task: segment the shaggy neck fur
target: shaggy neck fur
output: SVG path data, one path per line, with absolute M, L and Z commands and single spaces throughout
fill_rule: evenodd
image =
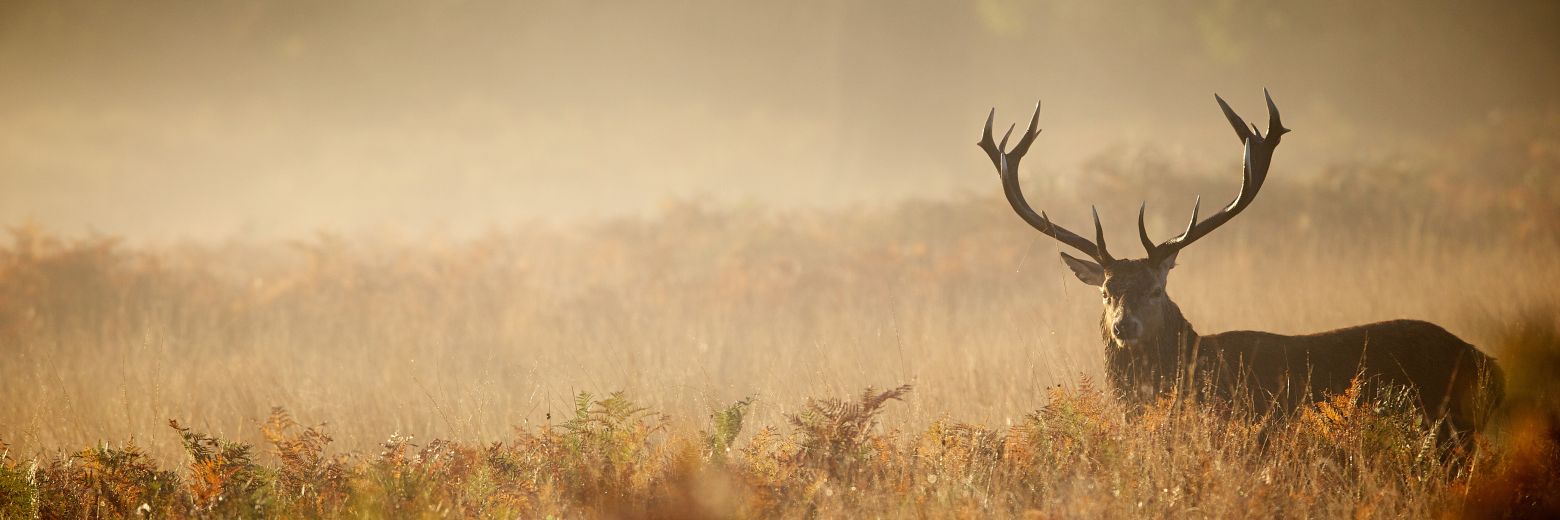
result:
M 1199 336 L 1174 302 L 1167 301 L 1162 322 L 1157 334 L 1146 337 L 1134 345 L 1128 346 L 1118 344 L 1111 334 L 1106 315 L 1101 318 L 1101 333 L 1106 345 L 1106 369 L 1111 387 L 1121 397 L 1133 402 L 1147 404 L 1160 395 L 1168 393 L 1178 377 L 1184 375 L 1184 371 L 1176 368 L 1185 366 L 1183 360 L 1190 350 L 1190 346 L 1197 344 Z

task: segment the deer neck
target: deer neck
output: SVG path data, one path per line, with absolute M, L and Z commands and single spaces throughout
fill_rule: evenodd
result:
M 1198 336 L 1192 326 L 1173 302 L 1167 302 L 1163 323 L 1158 333 L 1129 346 L 1116 344 L 1109 332 L 1105 316 L 1101 321 L 1102 333 L 1106 343 L 1106 371 L 1112 388 L 1122 397 L 1134 402 L 1147 403 L 1172 387 L 1184 347 L 1197 344 Z
M 1159 348 L 1177 349 L 1194 343 L 1200 337 L 1193 327 L 1176 304 L 1172 301 L 1167 300 L 1164 324 L 1158 336 L 1155 340 Z

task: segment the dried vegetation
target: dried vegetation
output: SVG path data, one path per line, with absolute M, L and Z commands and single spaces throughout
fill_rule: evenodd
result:
M 650 219 L 624 218 L 564 229 L 525 225 L 472 238 L 321 235 L 296 242 L 138 243 L 103 236 L 67 237 L 29 226 L 14 227 L 0 257 L 0 441 L 0 518 L 357 517 L 1344 517 L 1540 516 L 1560 510 L 1560 401 L 1551 382 L 1560 365 L 1555 309 L 1560 247 L 1560 117 L 1536 117 L 1469 131 L 1432 156 L 1361 163 L 1279 177 L 1236 229 L 1210 239 L 1171 284 L 1191 319 L 1213 331 L 1237 327 L 1302 332 L 1405 315 L 1437 321 L 1497 356 L 1508 374 L 1508 405 L 1468 452 L 1442 453 L 1406 395 L 1345 393 L 1283 421 L 1171 400 L 1129 412 L 1090 382 L 1101 374 L 1095 297 L 1069 284 L 1053 255 L 995 199 L 901 203 L 887 208 L 782 212 L 676 203 Z M 1126 152 L 1093 162 L 1083 185 L 1032 188 L 1057 215 L 1086 215 L 1076 201 L 1167 200 L 1151 228 L 1169 229 L 1179 194 L 1232 192 L 1235 187 L 1187 173 L 1200 165 L 1152 152 Z

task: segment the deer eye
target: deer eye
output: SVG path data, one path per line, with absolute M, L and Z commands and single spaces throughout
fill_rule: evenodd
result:
M 1162 288 L 1156 287 L 1150 291 L 1149 296 L 1153 298 L 1158 298 L 1163 296 L 1164 292 Z

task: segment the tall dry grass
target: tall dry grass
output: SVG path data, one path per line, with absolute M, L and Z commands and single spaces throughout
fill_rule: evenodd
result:
M 76 461 L 48 477 L 98 482 L 180 511 L 207 509 L 237 474 L 255 473 L 252 498 L 307 483 L 317 494 L 266 503 L 318 512 L 439 502 L 429 471 L 476 471 L 493 487 L 459 492 L 527 511 L 584 504 L 597 514 L 653 497 L 670 478 L 750 513 L 918 512 L 1234 515 L 1253 507 L 1331 515 L 1363 512 L 1412 516 L 1445 509 L 1444 491 L 1477 487 L 1412 447 L 1390 453 L 1318 440 L 1297 429 L 1280 448 L 1256 446 L 1253 434 L 1195 411 L 1162 414 L 1162 426 L 1129 422 L 1079 380 L 1101 375 L 1097 296 L 1061 269 L 1054 244 L 1026 228 L 994 197 L 972 196 L 851 209 L 790 211 L 686 202 L 669 204 L 651 218 L 618 218 L 565 228 L 520 224 L 473 237 L 318 235 L 289 242 L 144 243 L 103 236 L 65 236 L 32 226 L 15 226 L 0 253 L 0 432 L 11 468 L 27 459 Z M 1460 135 L 1436 154 L 1346 164 L 1317 172 L 1278 173 L 1250 212 L 1184 254 L 1169 291 L 1203 333 L 1242 328 L 1298 333 L 1404 316 L 1435 321 L 1499 357 L 1554 355 L 1545 342 L 1503 340 L 1559 295 L 1560 117 L 1539 117 Z M 1181 222 L 1193 191 L 1215 199 L 1235 191 L 1233 175 L 1203 176 L 1196 172 L 1237 168 L 1146 150 L 1103 154 L 1079 176 L 1042 173 L 1029 181 L 1033 200 L 1054 215 L 1085 215 L 1085 200 L 1102 204 L 1115 243 L 1130 244 L 1133 203 L 1151 199 L 1150 229 L 1166 235 Z M 903 403 L 883 399 L 843 440 L 820 437 L 812 421 L 834 409 L 808 399 L 913 384 Z M 558 451 L 563 473 L 606 464 L 607 474 L 536 476 L 534 467 Z M 1544 437 L 1541 423 L 1513 427 L 1514 453 Z M 1411 439 L 1416 427 L 1379 419 L 1386 413 L 1358 417 L 1354 425 L 1385 421 L 1394 438 Z M 291 438 L 292 416 L 328 427 Z M 601 488 L 626 493 L 626 502 L 590 502 Z M 1534 398 L 1534 410 L 1553 410 L 1553 396 Z M 334 454 L 363 453 L 340 462 L 321 454 L 327 443 Z M 153 490 L 132 483 L 179 481 Z M 725 409 L 727 427 L 706 418 Z M 1505 345 L 1533 343 L 1520 355 Z M 798 497 L 816 509 L 793 510 Z

